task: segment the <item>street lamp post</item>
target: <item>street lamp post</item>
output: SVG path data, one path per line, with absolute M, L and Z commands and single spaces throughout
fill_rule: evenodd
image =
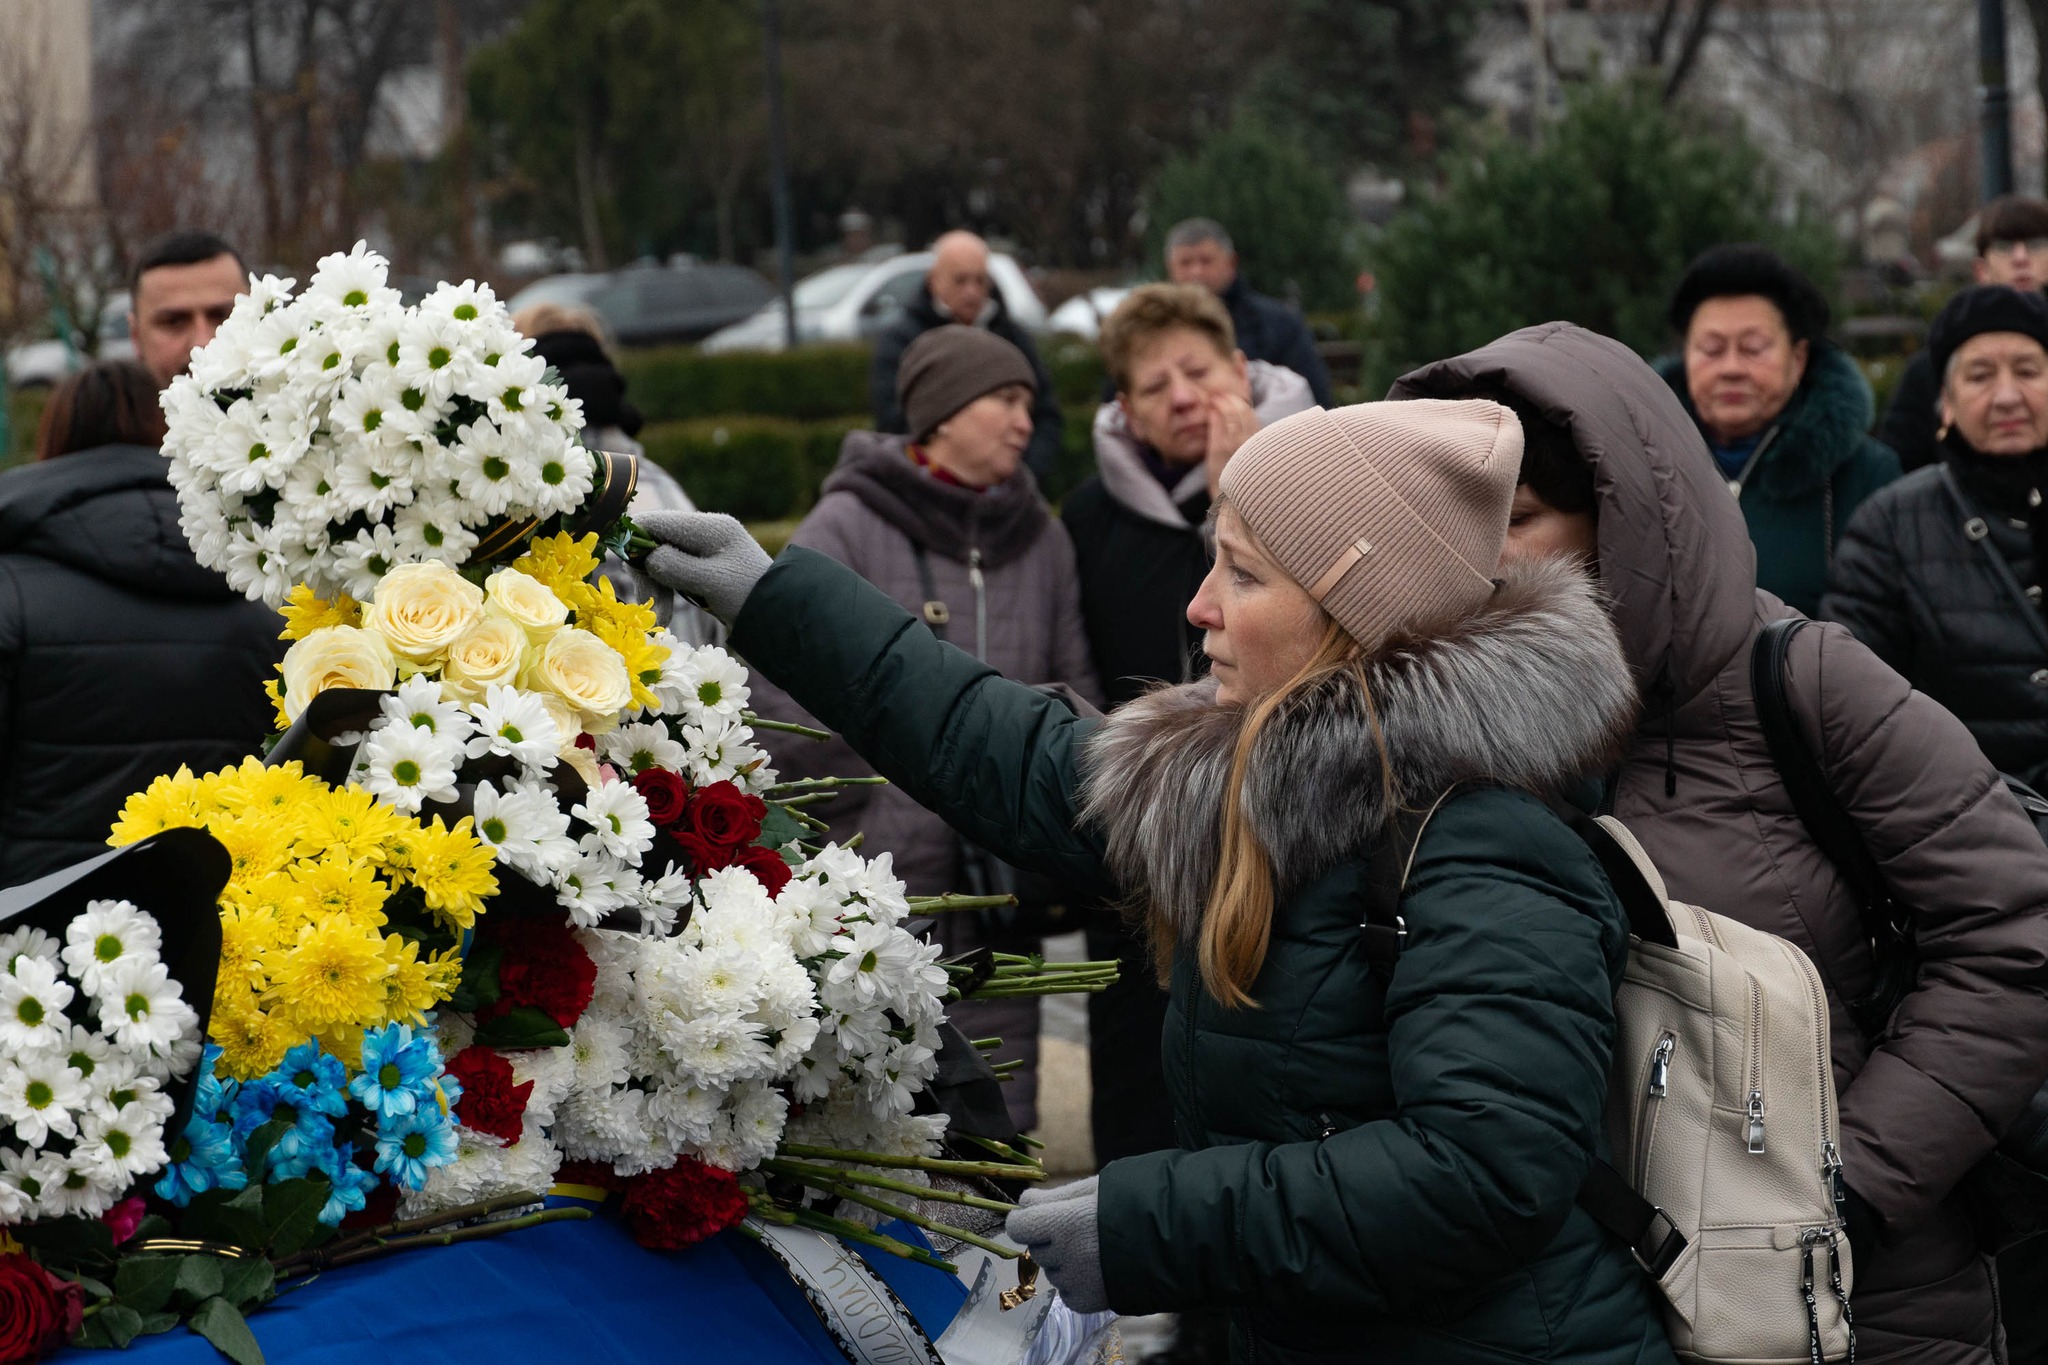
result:
M 2004 0 L 1978 0 L 1982 185 L 1982 196 L 1985 201 L 2012 192 L 2013 180 L 2010 121 L 2011 105 L 2007 79 L 2006 22 Z
M 771 186 L 780 289 L 784 306 L 784 330 L 786 347 L 793 350 L 797 346 L 798 332 L 794 295 L 793 231 L 781 70 L 777 0 L 762 0 L 764 59 L 769 130 L 769 150 Z

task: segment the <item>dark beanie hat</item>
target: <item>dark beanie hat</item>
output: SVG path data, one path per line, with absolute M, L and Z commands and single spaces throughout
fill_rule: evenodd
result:
M 569 397 L 581 403 L 586 428 L 617 427 L 629 436 L 637 435 L 644 422 L 641 412 L 624 397 L 626 382 L 597 339 L 584 332 L 567 330 L 546 333 L 536 339 L 532 353 L 560 374 Z
M 898 371 L 897 392 L 913 442 L 924 442 L 943 421 L 977 399 L 1007 385 L 1020 384 L 1036 391 L 1036 378 L 1029 361 L 1015 345 L 987 331 L 959 324 L 947 324 L 922 333 L 905 351 Z
M 1778 308 L 1794 341 L 1816 342 L 1824 339 L 1830 322 L 1830 309 L 1818 287 L 1771 249 L 1751 242 L 1715 246 L 1698 256 L 1687 268 L 1673 293 L 1668 316 L 1674 331 L 1684 336 L 1698 307 L 1708 299 L 1754 295 L 1764 297 Z
M 2023 292 L 2004 285 L 1983 285 L 1962 290 L 1943 307 L 1931 323 L 1926 346 L 1937 382 L 1944 381 L 1950 359 L 1964 343 L 1976 336 L 1996 332 L 2012 332 L 2032 337 L 2048 349 L 2048 298 L 2035 291 Z

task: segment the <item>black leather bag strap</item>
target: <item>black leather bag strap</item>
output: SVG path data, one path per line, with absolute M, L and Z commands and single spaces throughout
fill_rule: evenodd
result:
M 1660 1280 L 1684 1251 L 1689 1241 L 1663 1211 L 1645 1198 L 1609 1163 L 1595 1158 L 1578 1193 L 1577 1202 L 1598 1225 L 1626 1245 L 1642 1270 L 1654 1280 Z
M 1862 911 L 1864 931 L 1875 954 L 1871 992 L 1861 1000 L 1849 1002 L 1850 1012 L 1867 1038 L 1880 1036 L 1898 1004 L 1912 988 L 1915 964 L 1909 913 L 1896 902 L 1876 860 L 1799 731 L 1786 684 L 1787 660 L 1794 635 L 1810 622 L 1796 616 L 1771 622 L 1758 634 L 1751 655 L 1751 686 L 1755 705 L 1772 760 L 1806 832 L 1846 879 Z

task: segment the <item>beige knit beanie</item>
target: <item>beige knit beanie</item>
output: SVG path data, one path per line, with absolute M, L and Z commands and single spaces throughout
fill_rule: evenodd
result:
M 1413 400 L 1304 411 L 1258 431 L 1230 460 L 1221 477 L 1221 492 L 1259 542 L 1363 647 L 1373 648 L 1398 631 L 1447 623 L 1473 612 L 1492 594 L 1524 443 L 1519 423 L 1508 409 L 1490 400 Z

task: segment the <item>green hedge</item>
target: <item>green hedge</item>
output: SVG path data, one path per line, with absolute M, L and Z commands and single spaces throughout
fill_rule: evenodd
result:
M 619 360 L 631 400 L 652 424 L 749 414 L 803 423 L 867 410 L 868 347 L 806 346 L 793 352 L 706 355 L 689 348 L 664 348 L 624 353 Z
M 627 352 L 619 360 L 631 398 L 651 424 L 749 415 L 804 422 L 828 420 L 868 410 L 869 348 L 861 345 L 806 346 L 792 353 L 744 353 L 708 356 L 684 346 Z M 1091 413 L 1099 401 L 1105 372 L 1095 346 L 1072 338 L 1045 338 L 1042 351 L 1063 407 L 1084 407 Z
M 8 404 L 8 424 L 6 448 L 0 451 L 0 467 L 33 458 L 41 415 L 50 393 L 47 387 L 32 387 L 12 391 L 6 395 Z

